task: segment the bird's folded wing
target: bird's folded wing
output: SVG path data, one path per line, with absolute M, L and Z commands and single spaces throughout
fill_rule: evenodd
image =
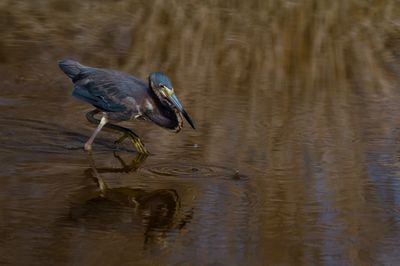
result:
M 126 111 L 127 107 L 123 105 L 121 101 L 124 97 L 123 93 L 118 90 L 118 84 L 110 82 L 94 81 L 89 79 L 85 80 L 79 81 L 74 84 L 74 90 L 72 94 L 76 97 L 93 105 L 103 111 L 110 112 L 121 112 Z

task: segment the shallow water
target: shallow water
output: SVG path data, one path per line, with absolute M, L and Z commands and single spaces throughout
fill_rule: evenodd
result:
M 400 261 L 400 186 L 399 139 L 400 62 L 399 7 L 397 1 L 378 1 L 368 5 L 355 1 L 260 1 L 199 3 L 187 1 L 116 1 L 3 1 L 0 5 L 0 180 L 0 265 L 147 265 L 151 264 L 226 265 L 394 265 Z M 150 123 L 142 122 L 123 123 L 140 135 L 151 153 L 148 157 L 137 155 L 129 143 L 113 144 L 119 135 L 109 131 L 101 132 L 95 142 L 93 154 L 86 154 L 81 147 L 95 128 L 85 120 L 84 114 L 93 108 L 71 96 L 71 84 L 55 64 L 62 57 L 72 57 L 88 65 L 124 70 L 145 80 L 149 72 L 163 69 L 171 78 L 178 96 L 197 125 L 196 132 L 187 125 L 179 134 L 173 134 Z

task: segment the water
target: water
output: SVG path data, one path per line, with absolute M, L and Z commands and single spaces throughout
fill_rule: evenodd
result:
M 400 63 L 399 4 L 391 0 L 366 3 L 355 1 L 228 1 L 199 3 L 195 1 L 59 1 L 3 1 L 0 5 L 0 224 L 0 264 L 13 265 L 150 265 L 212 264 L 219 265 L 394 265 L 399 261 L 400 217 L 399 108 Z M 94 129 L 83 116 L 92 107 L 71 97 L 71 84 L 58 68 L 56 60 L 70 56 L 85 64 L 127 71 L 145 80 L 151 71 L 164 70 L 171 78 L 179 98 L 196 123 L 198 129 L 194 132 L 188 125 L 177 135 L 145 122 L 124 123 L 139 134 L 152 154 L 148 157 L 138 156 L 127 142 L 120 145 L 112 144 L 118 136 L 112 132 L 101 132 L 95 142 L 93 155 L 86 154 L 81 148 Z

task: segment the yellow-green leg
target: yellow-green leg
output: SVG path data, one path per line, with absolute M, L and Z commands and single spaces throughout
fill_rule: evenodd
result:
M 104 127 L 118 131 L 124 133 L 123 136 L 118 139 L 115 143 L 120 143 L 127 138 L 131 139 L 130 140 L 137 152 L 144 154 L 149 154 L 143 143 L 137 134 L 135 133 L 131 130 L 127 128 L 109 123 L 105 123 Z M 96 109 L 91 111 L 86 114 L 86 119 L 87 117 L 88 121 L 94 124 L 99 124 L 100 120 L 94 117 L 96 114 L 100 113 L 100 111 Z
M 114 152 L 114 156 L 120 163 L 122 167 L 121 170 L 121 172 L 127 172 L 136 171 L 145 161 L 148 156 L 148 154 L 141 153 L 137 153 L 134 159 L 133 158 L 130 164 L 126 164 L 124 160 L 116 153 L 118 152 Z
M 132 132 L 125 132 L 119 139 L 115 141 L 116 145 L 122 143 L 126 138 L 130 138 L 129 139 L 135 148 L 139 153 L 145 154 L 149 154 L 143 143 L 139 137 L 134 133 Z

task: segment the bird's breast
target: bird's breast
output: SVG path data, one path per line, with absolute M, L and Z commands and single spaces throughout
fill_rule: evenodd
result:
M 134 119 L 145 120 L 145 114 L 150 113 L 152 113 L 156 108 L 154 102 L 147 99 L 145 99 L 141 102 L 137 102 L 134 98 L 128 96 L 126 100 L 130 107 L 131 119 Z
M 151 101 L 147 99 L 144 102 L 144 106 L 145 112 L 152 112 L 155 108 L 154 102 Z

